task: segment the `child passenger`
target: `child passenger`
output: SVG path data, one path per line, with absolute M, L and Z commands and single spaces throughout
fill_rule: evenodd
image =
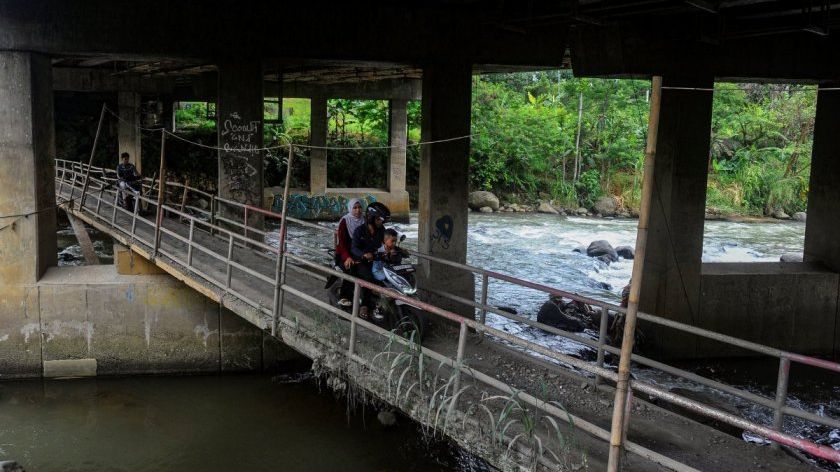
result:
M 382 246 L 377 252 L 372 269 L 374 279 L 381 282 L 385 280 L 384 268 L 385 264 L 396 265 L 400 264 L 403 257 L 407 256 L 407 251 L 397 246 L 398 234 L 396 230 L 389 228 L 385 230 Z

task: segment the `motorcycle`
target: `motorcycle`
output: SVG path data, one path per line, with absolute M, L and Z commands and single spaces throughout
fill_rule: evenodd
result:
M 372 322 L 383 328 L 419 343 L 428 330 L 428 322 L 425 312 L 417 306 L 403 300 L 387 296 L 375 291 L 371 291 L 371 314 Z M 408 297 L 415 298 L 417 290 L 415 274 L 416 270 L 413 264 L 407 263 L 393 264 L 385 263 L 383 267 L 385 279 L 379 283 L 389 291 Z M 331 303 L 335 306 L 339 306 L 340 290 L 342 283 L 342 278 L 332 275 L 328 280 L 326 285 Z M 344 272 L 340 265 L 335 265 L 334 270 Z M 406 235 L 400 235 L 399 242 L 404 241 Z M 351 312 L 351 307 L 342 307 L 346 312 Z M 334 250 L 329 252 L 334 256 Z
M 139 202 L 139 196 L 142 191 L 142 182 L 139 180 L 130 181 L 118 180 L 118 187 L 119 191 L 117 204 L 121 207 L 130 212 L 134 211 L 135 204 Z

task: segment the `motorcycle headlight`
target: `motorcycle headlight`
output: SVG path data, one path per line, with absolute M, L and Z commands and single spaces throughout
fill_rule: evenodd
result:
M 385 272 L 386 277 L 390 284 L 394 286 L 398 290 L 405 295 L 411 295 L 415 294 L 417 289 L 410 284 L 405 278 L 387 269 Z

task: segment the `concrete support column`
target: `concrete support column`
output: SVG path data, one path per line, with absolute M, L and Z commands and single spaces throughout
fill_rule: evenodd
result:
M 389 146 L 397 146 L 390 149 L 389 162 L 389 169 L 388 188 L 392 193 L 406 190 L 406 155 L 407 133 L 407 100 L 402 100 L 392 99 L 389 103 Z
M 57 265 L 54 171 L 55 144 L 52 87 L 52 69 L 49 57 L 33 53 L 0 51 L 0 161 L 0 216 L 25 215 L 0 218 L 0 340 L 0 377 L 7 378 L 39 376 L 41 372 L 38 292 L 35 284 L 49 267 Z
M 840 272 L 840 239 L 837 235 L 837 228 L 840 228 L 840 167 L 840 134 L 837 129 L 840 124 L 840 95 L 835 91 L 825 89 L 840 87 L 840 82 L 833 82 L 819 86 L 818 90 L 812 152 L 804 250 L 804 262 L 820 262 L 834 272 Z M 834 331 L 833 352 L 834 356 L 840 355 L 840 312 L 834 312 Z
M 162 123 L 165 129 L 170 131 L 174 131 L 175 118 L 174 113 L 175 112 L 174 108 L 175 102 L 172 95 L 165 95 L 161 97 L 162 113 Z
M 316 96 L 311 98 L 310 103 L 310 144 L 313 146 L 326 146 L 328 129 L 327 102 L 326 97 Z M 313 195 L 322 195 L 326 194 L 327 186 L 327 150 L 312 148 L 310 152 L 310 193 Z
M 713 78 L 683 80 L 673 77 L 664 77 L 654 176 L 654 186 L 650 214 L 648 242 L 640 299 L 640 310 L 667 318 L 695 325 L 699 322 L 700 308 L 701 265 L 712 108 L 713 94 L 706 91 L 678 90 L 667 87 L 710 88 L 714 86 Z M 693 348 L 692 339 L 680 339 L 671 329 L 666 336 L 649 336 L 656 341 L 664 341 L 663 348 L 670 354 L 681 355 L 676 351 Z
M 466 262 L 468 214 L 469 159 L 470 139 L 464 139 L 423 146 L 421 150 L 419 193 L 419 250 L 435 256 L 462 263 Z M 469 135 L 471 126 L 471 66 L 467 64 L 449 64 L 424 67 L 422 90 L 422 141 L 433 141 Z M 420 272 L 420 287 L 443 290 L 472 300 L 474 296 L 474 279 L 471 273 L 432 263 L 425 262 Z M 471 317 L 474 310 L 433 296 L 433 302 Z
M 131 157 L 131 162 L 134 163 L 138 171 L 142 173 L 141 144 L 141 131 L 136 127 L 140 125 L 140 118 L 141 96 L 139 93 L 130 91 L 120 91 L 118 94 L 118 113 L 120 117 L 118 131 L 118 141 L 119 153 L 128 152 Z
M 820 89 L 840 87 L 840 82 L 822 85 L 818 90 L 812 152 L 804 252 L 805 262 L 821 262 L 833 271 L 840 272 L 840 239 L 837 234 L 837 230 L 840 226 L 840 158 L 840 134 L 837 129 L 840 124 L 840 94 L 835 91 L 824 91 Z
M 218 101 L 217 108 L 218 118 L 217 125 L 219 146 L 225 149 L 219 151 L 218 186 L 220 196 L 256 206 L 261 205 L 264 185 L 263 178 L 263 152 L 251 150 L 263 147 L 263 80 L 262 65 L 259 60 L 233 60 L 218 63 Z

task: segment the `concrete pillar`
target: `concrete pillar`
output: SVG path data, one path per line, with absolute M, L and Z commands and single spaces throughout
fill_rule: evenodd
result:
M 131 157 L 131 162 L 134 163 L 138 171 L 142 173 L 141 144 L 141 131 L 136 127 L 141 125 L 140 120 L 141 97 L 139 93 L 130 91 L 122 91 L 118 93 L 118 113 L 120 117 L 118 131 L 118 139 L 119 153 L 128 152 Z
M 821 85 L 818 90 L 812 152 L 804 249 L 804 262 L 820 262 L 832 271 L 840 272 L 840 240 L 837 236 L 837 230 L 840 226 L 840 170 L 840 135 L 837 131 L 840 120 L 840 96 L 837 91 L 821 89 L 840 87 L 840 81 Z M 834 316 L 834 333 L 833 354 L 836 358 L 840 353 L 840 311 L 835 311 Z
M 392 99 L 389 103 L 389 146 L 397 146 L 390 149 L 389 162 L 389 168 L 388 189 L 392 192 L 406 191 L 406 154 L 407 134 L 407 100 L 398 100 Z
M 258 206 L 261 205 L 264 184 L 263 179 L 263 152 L 250 150 L 263 147 L 263 80 L 262 65 L 259 60 L 232 60 L 218 63 L 218 99 L 217 108 L 218 120 L 217 125 L 219 146 L 225 149 L 219 151 L 218 183 L 219 195 L 240 202 Z
M 170 131 L 174 131 L 175 116 L 174 115 L 175 110 L 174 109 L 175 102 L 172 95 L 165 95 L 161 97 L 162 111 L 162 123 L 165 129 Z
M 423 146 L 421 150 L 419 193 L 419 250 L 435 256 L 462 263 L 466 262 L 468 213 L 469 138 L 442 143 Z M 427 66 L 423 72 L 422 97 L 422 141 L 431 141 L 469 135 L 471 124 L 471 67 L 468 63 Z M 469 299 L 474 298 L 474 279 L 471 273 L 432 263 L 425 262 L 419 273 L 420 287 L 444 290 Z M 472 316 L 473 310 L 438 297 L 432 297 L 432 301 L 467 316 Z
M 818 91 L 812 152 L 804 253 L 805 261 L 822 263 L 832 270 L 840 273 L 840 239 L 837 235 L 837 228 L 840 228 L 840 169 L 840 134 L 837 129 L 840 124 L 840 94 L 836 91 L 823 91 Z M 840 87 L 840 82 L 820 86 L 820 89 Z
M 649 231 L 639 308 L 644 312 L 695 325 L 699 323 L 702 250 L 713 94 L 706 91 L 677 90 L 666 87 L 712 88 L 713 78 L 683 80 L 673 77 L 664 77 L 654 176 L 654 187 L 650 213 Z M 667 336 L 654 334 L 655 327 L 648 327 L 651 340 L 662 343 L 662 348 L 670 354 L 681 355 L 679 351 L 693 348 L 693 338 L 681 339 L 674 330 L 667 331 Z
M 409 222 L 409 215 L 410 209 L 408 192 L 406 190 L 406 155 L 407 133 L 407 100 L 401 99 L 392 99 L 389 103 L 389 146 L 397 146 L 390 149 L 389 160 L 388 188 L 389 192 L 389 207 L 392 213 L 392 219 L 396 222 Z
M 54 171 L 55 144 L 52 87 L 52 69 L 49 57 L 33 53 L 0 51 L 0 161 L 0 216 L 31 214 L 27 217 L 0 218 L 0 340 L 0 378 L 40 376 L 40 332 L 38 314 L 38 292 L 35 284 L 49 267 L 57 264 Z
M 328 129 L 327 100 L 325 97 L 312 97 L 310 100 L 310 144 L 313 146 L 326 146 Z M 326 194 L 327 184 L 327 151 L 324 149 L 316 149 L 314 148 L 310 150 L 310 193 L 313 195 L 322 195 Z

